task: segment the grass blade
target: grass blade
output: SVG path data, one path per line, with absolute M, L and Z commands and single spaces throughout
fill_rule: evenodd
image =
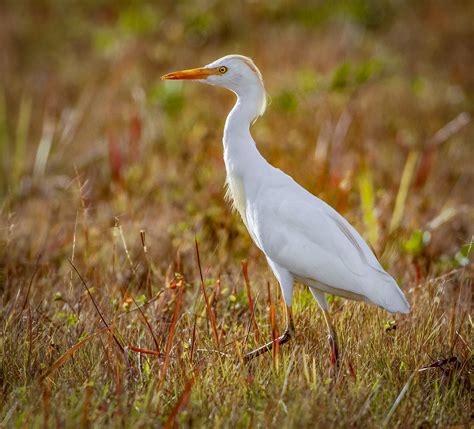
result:
M 174 407 L 164 426 L 165 429 L 170 429 L 174 426 L 176 418 L 181 408 L 188 402 L 191 392 L 191 390 L 195 382 L 195 376 L 192 376 L 186 383 L 182 393 L 179 398 Z
M 250 285 L 248 273 L 248 265 L 247 260 L 243 260 L 241 264 L 242 264 L 242 269 L 245 281 L 246 289 L 247 294 L 249 303 L 249 307 L 251 314 L 251 319 L 253 324 L 255 328 L 255 331 L 257 335 L 257 339 L 260 339 L 260 332 L 256 321 L 253 301 L 250 288 Z
M 39 381 L 41 382 L 52 374 L 56 370 L 64 364 L 79 350 L 88 342 L 93 338 L 100 334 L 105 333 L 109 328 L 105 327 L 100 330 L 88 336 L 71 347 L 58 358 L 48 369 L 42 376 L 41 374 Z
M 33 174 L 33 178 L 37 181 L 43 177 L 45 172 L 46 166 L 49 156 L 52 144 L 55 131 L 55 126 L 53 122 L 49 121 L 45 121 L 42 136 L 39 143 L 34 163 Z
M 171 349 L 173 341 L 176 325 L 180 311 L 181 306 L 183 298 L 183 291 L 184 287 L 182 285 L 178 290 L 178 295 L 176 304 L 173 316 L 171 323 L 170 330 L 167 343 L 164 362 L 162 368 L 161 376 L 160 385 L 163 383 L 166 373 L 170 360 Z
M 406 200 L 407 198 L 410 185 L 417 163 L 419 157 L 419 153 L 414 150 L 409 152 L 402 175 L 400 184 L 390 225 L 389 230 L 390 233 L 394 232 L 400 226 L 402 218 L 404 213 Z
M 10 173 L 9 151 L 8 144 L 7 112 L 5 94 L 3 87 L 0 87 L 0 161 L 0 195 L 6 192 L 8 185 L 8 180 Z
M 96 310 L 105 326 L 112 336 L 114 340 L 114 341 L 121 351 L 123 353 L 124 353 L 124 349 L 106 321 L 101 312 L 85 281 L 80 273 L 77 269 L 73 262 L 69 260 L 69 262 L 79 277 L 89 296 Z
M 122 290 L 123 300 L 127 296 L 129 296 L 137 309 L 139 310 L 140 314 L 152 337 L 155 345 L 156 352 L 159 354 L 159 346 L 158 341 L 149 321 L 145 314 L 137 302 L 132 294 L 128 292 L 129 283 L 127 287 Z M 123 231 L 122 226 L 118 223 L 118 219 L 116 219 L 117 224 L 116 227 L 118 229 L 122 242 L 130 267 L 133 277 L 138 281 L 137 274 L 132 260 L 130 255 Z M 145 245 L 145 237 L 143 232 L 143 236 L 141 233 L 141 238 L 145 253 L 148 251 Z
M 158 351 L 140 348 L 139 347 L 131 346 L 127 346 L 128 349 L 137 353 L 147 354 L 152 355 L 159 356 L 161 355 Z
M 32 98 L 23 95 L 20 105 L 19 113 L 16 132 L 15 151 L 14 153 L 13 168 L 11 180 L 11 184 L 14 188 L 18 187 L 20 178 L 24 171 L 26 155 L 26 147 L 32 107 Z
M 364 223 L 368 231 L 368 238 L 371 245 L 376 246 L 379 236 L 379 227 L 375 213 L 375 194 L 371 172 L 367 167 L 363 167 L 358 179 L 359 190 Z
M 215 321 L 214 314 L 212 311 L 206 289 L 203 276 L 199 252 L 198 243 L 196 238 L 195 240 L 195 246 L 200 277 L 201 283 L 202 288 L 205 300 L 207 312 L 209 317 L 213 333 L 217 348 L 219 349 L 219 338 Z
M 412 382 L 417 372 L 418 371 L 414 371 L 411 375 L 406 383 L 400 392 L 396 399 L 392 405 L 383 422 L 382 427 L 386 427 L 389 421 L 399 405 L 407 393 Z

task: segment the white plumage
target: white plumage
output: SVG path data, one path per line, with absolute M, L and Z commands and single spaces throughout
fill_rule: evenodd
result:
M 192 79 L 231 90 L 237 95 L 237 101 L 226 121 L 223 141 L 228 193 L 255 243 L 261 249 L 280 284 L 288 310 L 289 327 L 279 341 L 286 342 L 293 333 L 291 317 L 292 289 L 295 280 L 307 285 L 324 312 L 330 333 L 334 353 L 337 357 L 335 333 L 329 321 L 325 292 L 346 298 L 360 300 L 380 306 L 391 312 L 409 313 L 409 305 L 394 279 L 384 270 L 369 247 L 357 231 L 333 208 L 307 191 L 286 174 L 269 164 L 260 154 L 250 133 L 250 126 L 264 112 L 266 105 L 266 94 L 261 74 L 251 59 L 238 55 L 228 55 L 202 68 L 166 74 L 162 79 Z M 272 342 L 247 355 L 251 358 L 271 348 Z

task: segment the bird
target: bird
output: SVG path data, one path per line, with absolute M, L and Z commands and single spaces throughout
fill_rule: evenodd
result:
M 243 359 L 247 362 L 281 344 L 286 343 L 296 336 L 292 312 L 292 297 L 295 282 L 306 285 L 321 309 L 327 329 L 332 362 L 339 362 L 337 335 L 330 318 L 326 294 L 376 305 L 392 313 L 410 313 L 409 303 L 393 277 L 385 271 L 367 243 L 351 224 L 333 208 L 300 185 L 293 178 L 271 164 L 261 155 L 251 134 L 250 129 L 257 119 L 264 114 L 268 102 L 262 74 L 252 59 L 246 56 L 234 54 L 222 57 L 202 67 L 172 72 L 162 76 L 161 80 L 192 80 L 232 91 L 236 96 L 236 101 L 226 119 L 223 135 L 223 154 L 226 172 L 226 196 L 240 216 L 256 246 L 263 252 L 270 267 L 279 284 L 286 307 L 286 328 L 281 336 L 245 354 Z

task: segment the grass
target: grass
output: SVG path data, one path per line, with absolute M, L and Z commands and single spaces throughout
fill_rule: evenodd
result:
M 0 427 L 132 427 L 442 427 L 471 425 L 472 335 L 472 203 L 473 75 L 468 43 L 472 38 L 472 5 L 458 0 L 449 5 L 449 20 L 443 2 L 356 2 L 337 1 L 334 10 L 325 4 L 272 2 L 249 3 L 245 9 L 218 1 L 209 5 L 135 2 L 131 7 L 112 2 L 71 4 L 66 15 L 61 1 L 48 0 L 37 6 L 10 2 L 0 15 L 0 37 L 7 61 L 0 62 L 0 168 Z M 294 313 L 297 339 L 246 366 L 241 363 L 243 353 L 284 332 L 284 305 L 276 282 L 238 217 L 223 202 L 225 175 L 220 142 L 225 114 L 232 104 L 232 96 L 206 86 L 162 83 L 158 76 L 174 69 L 201 65 L 231 51 L 251 55 L 262 70 L 272 102 L 252 131 L 264 156 L 344 214 L 368 240 L 389 272 L 398 280 L 413 309 L 408 316 L 394 316 L 378 308 L 333 297 L 329 300 L 340 343 L 341 367 L 337 372 L 331 364 L 324 320 L 311 295 L 302 287 L 296 287 Z

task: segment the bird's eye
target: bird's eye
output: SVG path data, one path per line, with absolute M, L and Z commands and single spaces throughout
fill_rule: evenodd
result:
M 222 66 L 218 68 L 219 73 L 221 74 L 225 74 L 228 70 L 228 68 L 224 66 Z

